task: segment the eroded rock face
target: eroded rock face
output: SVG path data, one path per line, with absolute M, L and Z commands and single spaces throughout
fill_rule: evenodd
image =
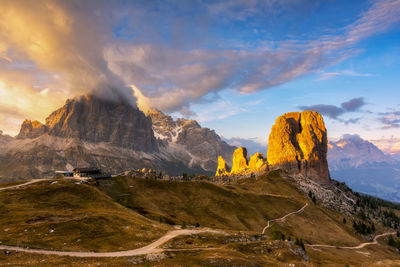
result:
M 261 171 L 261 170 L 266 168 L 266 165 L 263 156 L 263 154 L 258 152 L 253 155 L 250 156 L 250 158 L 248 166 L 249 170 L 253 172 L 257 172 Z
M 199 165 L 205 170 L 210 171 L 214 171 L 217 167 L 217 160 L 218 156 L 222 156 L 230 166 L 233 151 L 236 147 L 229 145 L 224 141 L 220 137 L 215 131 L 208 128 L 201 127 L 198 122 L 194 120 L 178 119 L 175 120 L 170 116 L 156 110 L 152 110 L 146 114 L 152 119 L 155 136 L 165 146 L 167 150 L 175 150 L 176 152 L 177 147 L 181 148 L 183 154 L 186 154 L 185 158 L 191 159 L 191 163 Z
M 296 112 L 287 113 L 277 118 L 272 128 L 269 138 L 267 157 L 268 163 L 273 168 L 281 168 L 291 173 L 302 173 L 311 179 L 322 184 L 328 183 L 330 179 L 327 160 L 327 134 L 323 119 L 319 113 L 312 111 L 304 111 L 300 113 Z
M 36 120 L 32 121 L 30 120 L 26 120 L 22 123 L 20 131 L 17 137 L 19 139 L 29 138 L 30 139 L 36 138 L 44 134 L 48 131 L 48 127 L 40 122 Z
M 229 168 L 226 163 L 222 156 L 219 156 L 218 159 L 218 165 L 216 173 L 215 177 L 216 176 L 224 176 L 229 175 Z
M 153 133 L 151 119 L 138 109 L 124 103 L 116 103 L 100 99 L 94 96 L 85 96 L 77 99 L 67 100 L 66 104 L 61 108 L 52 113 L 46 120 L 46 124 L 49 128 L 49 134 L 65 138 L 76 138 L 96 143 L 101 142 L 110 143 L 117 146 L 132 149 L 136 151 L 153 152 L 158 150 L 157 142 Z
M 235 174 L 242 174 L 246 172 L 248 167 L 247 162 L 247 149 L 243 147 L 239 147 L 234 151 L 233 156 L 232 163 L 233 161 L 232 169 L 230 174 L 234 175 Z

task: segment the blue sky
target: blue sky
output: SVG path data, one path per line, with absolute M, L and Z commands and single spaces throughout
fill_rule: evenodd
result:
M 346 133 L 357 134 L 366 139 L 375 139 L 397 137 L 400 133 L 399 79 L 400 39 L 400 0 L 352 1 L 271 0 L 199 1 L 41 1 L 5 1 L 0 19 L 8 23 L 0 23 L 0 129 L 10 134 L 16 134 L 23 119 L 38 119 L 44 122 L 45 117 L 67 99 L 77 95 L 93 93 L 108 99 L 125 99 L 134 105 L 137 100 L 142 109 L 155 108 L 178 117 L 192 118 L 227 138 L 242 137 L 266 143 L 269 131 L 276 117 L 286 112 L 310 109 L 320 111 L 324 116 L 329 136 L 335 139 Z

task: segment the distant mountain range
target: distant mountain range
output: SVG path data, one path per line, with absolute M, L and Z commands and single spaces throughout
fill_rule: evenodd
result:
M 357 135 L 344 135 L 341 139 L 329 142 L 328 147 L 328 157 L 329 167 L 332 178 L 344 182 L 356 191 L 369 194 L 392 201 L 400 202 L 400 161 L 391 155 L 386 154 L 371 142 L 364 140 Z

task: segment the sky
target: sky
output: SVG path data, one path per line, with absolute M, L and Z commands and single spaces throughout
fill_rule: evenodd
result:
M 396 140 L 400 133 L 400 0 L 354 1 L 271 0 L 194 1 L 132 1 L 70 0 L 66 1 L 0 0 L 0 130 L 15 136 L 24 118 L 43 121 L 51 112 L 62 106 L 66 99 L 85 94 L 93 94 L 115 101 L 125 101 L 144 110 L 154 108 L 177 117 L 196 119 L 202 126 L 214 129 L 225 138 L 243 138 L 265 144 L 271 127 L 278 116 L 290 111 L 315 110 L 324 116 L 329 138 L 338 138 L 345 134 L 359 134 L 363 139 Z

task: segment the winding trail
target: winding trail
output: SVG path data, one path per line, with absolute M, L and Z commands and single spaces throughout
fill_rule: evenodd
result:
M 313 248 L 321 247 L 325 248 L 329 248 L 346 249 L 360 249 L 365 247 L 365 246 L 378 244 L 378 243 L 377 239 L 384 236 L 392 235 L 398 233 L 396 232 L 389 232 L 381 234 L 375 236 L 372 242 L 367 242 L 359 244 L 361 245 L 351 247 L 347 246 L 338 246 L 319 244 L 306 244 L 305 246 Z
M 43 181 L 47 181 L 51 179 L 35 179 L 33 180 L 32 180 L 28 182 L 21 184 L 19 184 L 11 186 L 0 188 L 0 191 L 4 191 L 10 189 L 14 189 L 28 185 L 36 183 Z
M 270 222 L 279 221 L 284 221 L 288 216 L 299 213 L 303 212 L 304 210 L 308 205 L 308 203 L 306 203 L 303 207 L 296 211 L 289 213 L 284 216 L 280 218 L 269 220 L 268 219 L 267 225 L 263 228 L 262 233 L 263 234 L 264 234 L 266 230 L 270 227 Z
M 124 251 L 110 252 L 87 252 L 65 251 L 61 251 L 38 249 L 27 248 L 12 246 L 0 245 L 0 250 L 6 250 L 22 252 L 39 254 L 46 255 L 69 256 L 74 257 L 90 258 L 115 257 L 125 257 L 141 255 L 157 253 L 160 253 L 164 251 L 177 251 L 177 250 L 157 248 L 161 245 L 178 236 L 185 235 L 196 234 L 208 232 L 215 233 L 220 233 L 220 231 L 208 229 L 200 229 L 202 230 L 194 229 L 181 229 L 179 230 L 174 230 L 167 233 L 163 236 L 149 245 L 139 248 L 131 250 Z

